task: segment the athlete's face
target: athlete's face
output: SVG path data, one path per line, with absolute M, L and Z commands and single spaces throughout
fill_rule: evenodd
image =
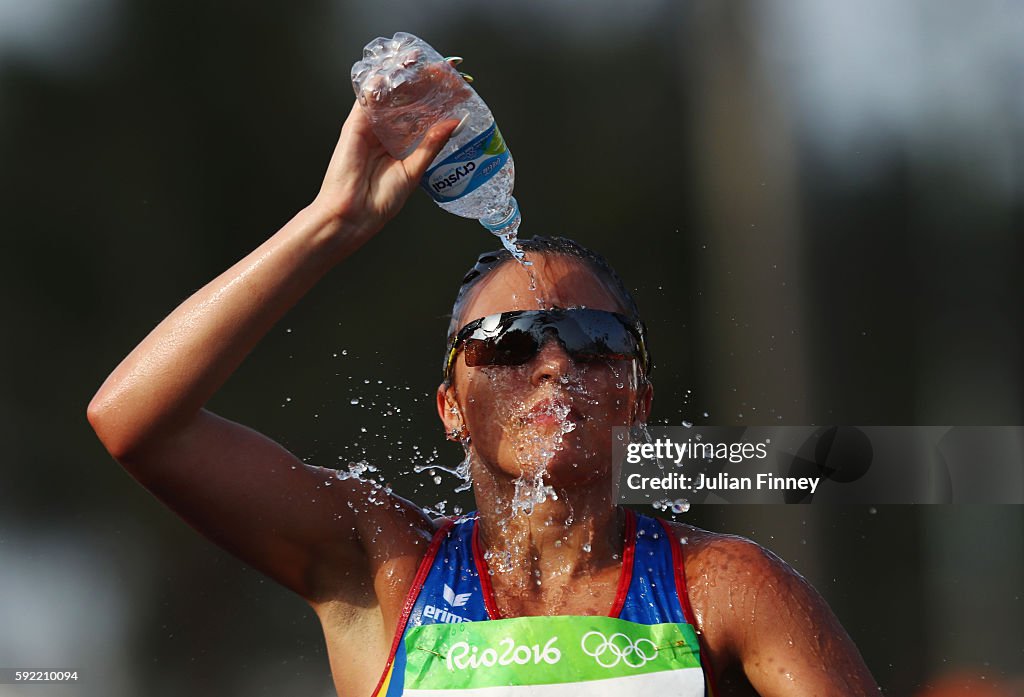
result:
M 650 386 L 639 383 L 636 360 L 593 360 L 577 363 L 554 338 L 547 340 L 533 358 L 523 365 L 467 367 L 461 350 L 454 365 L 452 387 L 439 389 L 438 408 L 448 430 L 463 425 L 471 439 L 473 463 L 516 477 L 547 470 L 549 483 L 562 486 L 611 475 L 611 429 L 615 426 L 628 426 L 645 420 L 650 406 Z M 570 257 L 527 255 L 532 262 L 536 288 L 532 290 L 530 274 L 519 263 L 507 262 L 490 273 L 473 289 L 459 319 L 460 328 L 474 319 L 507 311 L 583 307 L 622 313 L 623 309 L 612 289 L 583 262 Z

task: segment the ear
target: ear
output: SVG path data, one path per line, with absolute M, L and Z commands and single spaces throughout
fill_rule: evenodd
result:
M 450 434 L 454 430 L 462 430 L 464 423 L 462 416 L 456 397 L 455 389 L 451 384 L 443 383 L 437 388 L 436 399 L 436 403 L 439 416 L 444 426 L 445 434 Z

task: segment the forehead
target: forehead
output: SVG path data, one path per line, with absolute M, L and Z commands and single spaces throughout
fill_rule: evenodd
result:
M 612 287 L 585 262 L 572 257 L 561 255 L 541 256 L 527 253 L 527 260 L 534 262 L 529 271 L 520 264 L 513 261 L 506 262 L 488 274 L 472 289 L 459 317 L 459 327 L 477 318 L 508 311 L 546 309 L 554 307 L 567 307 L 584 306 L 589 308 L 620 312 L 624 309 Z M 531 270 L 535 281 L 535 290 L 531 290 Z

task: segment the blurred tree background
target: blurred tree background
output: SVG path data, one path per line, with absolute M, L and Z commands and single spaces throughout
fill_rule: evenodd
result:
M 322 635 L 306 605 L 197 536 L 112 463 L 84 421 L 85 404 L 109 371 L 173 307 L 276 230 L 315 194 L 352 96 L 348 71 L 369 39 L 404 29 L 465 60 L 515 155 L 524 234 L 566 234 L 604 253 L 634 290 L 649 324 L 656 363 L 656 424 L 1020 425 L 1022 416 L 1021 227 L 1024 204 L 1024 6 L 997 1 L 786 2 L 512 0 L 502 3 L 267 1 L 0 0 L 0 302 L 9 325 L 4 338 L 0 425 L 5 449 L 0 487 L 0 668 L 78 668 L 80 695 L 332 694 Z M 263 431 L 312 463 L 338 467 L 366 458 L 399 493 L 439 511 L 472 505 L 443 471 L 414 473 L 414 465 L 454 466 L 461 454 L 443 439 L 433 404 L 450 304 L 459 280 L 479 252 L 498 246 L 475 223 L 446 215 L 418 194 L 386 231 L 324 281 L 266 339 L 210 407 Z M 1024 664 L 1024 516 L 1019 506 L 696 507 L 679 519 L 752 538 L 772 548 L 812 581 L 834 608 L 888 694 L 909 694 L 950 671 L 967 670 L 994 682 L 1015 680 Z M 0 685 L 0 696 L 27 694 L 23 688 Z

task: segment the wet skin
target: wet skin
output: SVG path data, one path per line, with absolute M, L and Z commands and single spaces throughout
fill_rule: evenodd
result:
M 451 384 L 438 389 L 438 410 L 447 430 L 462 429 L 471 437 L 468 449 L 483 545 L 500 562 L 492 564 L 496 601 L 503 616 L 558 614 L 606 614 L 612 603 L 621 565 L 623 519 L 613 502 L 610 438 L 612 426 L 627 426 L 647 418 L 651 391 L 648 385 L 636 390 L 632 361 L 591 361 L 578 365 L 555 340 L 549 340 L 529 363 L 513 367 L 467 367 L 460 353 Z M 460 325 L 482 316 L 508 311 L 558 307 L 584 307 L 614 311 L 622 310 L 613 293 L 579 261 L 563 257 L 532 257 L 536 291 L 530 290 L 530 277 L 520 264 L 506 263 L 479 282 L 463 307 Z M 552 487 L 554 495 L 534 507 L 530 515 L 512 515 L 517 481 L 529 483 L 542 468 L 545 473 L 542 484 Z
M 462 352 L 457 355 L 451 389 L 442 386 L 438 396 L 446 401 L 438 410 L 446 426 L 465 427 L 472 438 L 471 461 L 480 476 L 483 469 L 514 478 L 537 464 L 538 457 L 521 457 L 521 445 L 532 436 L 540 440 L 552 433 L 570 428 L 561 438 L 563 447 L 547 465 L 549 482 L 558 487 L 594 480 L 609 482 L 611 457 L 606 441 L 614 426 L 625 426 L 644 420 L 649 409 L 650 386 L 637 390 L 633 361 L 601 361 L 575 362 L 555 339 L 548 339 L 533 360 L 521 366 L 467 367 Z M 530 290 L 531 277 L 521 265 L 507 262 L 477 284 L 464 306 L 460 326 L 476 318 L 507 311 L 576 307 L 623 312 L 612 291 L 580 261 L 563 256 L 543 257 L 530 255 L 537 290 Z
M 107 450 L 134 477 L 198 531 L 307 600 L 321 619 L 338 694 L 361 697 L 372 694 L 387 659 L 406 594 L 436 526 L 418 507 L 358 478 L 338 480 L 333 470 L 310 466 L 264 435 L 203 408 L 270 328 L 321 278 L 374 236 L 398 211 L 457 124 L 438 124 L 406 160 L 392 160 L 373 134 L 366 117 L 356 105 L 345 123 L 317 198 L 274 235 L 175 309 L 117 366 L 90 403 L 87 416 Z M 505 568 L 493 577 L 501 614 L 606 614 L 621 566 L 623 513 L 614 505 L 608 449 L 610 428 L 646 420 L 653 392 L 633 377 L 630 362 L 574 364 L 557 343 L 548 343 L 529 364 L 513 369 L 467 368 L 460 358 L 452 386 L 438 389 L 438 407 L 446 432 L 463 424 L 470 434 L 470 455 L 484 545 Z M 784 563 L 749 541 L 676 525 L 675 530 L 685 541 L 685 566 L 697 627 L 723 694 L 800 695 L 874 695 L 878 691 L 854 646 L 820 596 Z M 536 268 L 543 305 L 619 310 L 613 294 L 576 261 L 537 259 Z M 521 267 L 508 263 L 481 281 L 466 304 L 461 323 L 495 312 L 538 307 Z M 536 505 L 531 515 L 508 516 L 517 478 L 531 469 L 538 442 L 560 445 L 546 461 L 547 477 L 541 482 L 559 495 Z M 571 431 L 540 412 L 566 413 Z
M 439 412 L 448 429 L 465 427 L 471 436 L 470 454 L 484 547 L 505 552 L 513 561 L 492 579 L 502 616 L 557 614 L 605 614 L 612 605 L 621 564 L 622 522 L 611 493 L 615 477 L 610 460 L 610 429 L 645 422 L 650 410 L 653 390 L 645 381 L 632 378 L 636 367 L 625 362 L 577 364 L 552 340 L 525 367 L 469 368 L 459 359 L 451 386 L 438 389 Z M 788 566 L 750 541 L 674 523 L 675 531 L 685 543 L 685 565 L 691 600 L 705 652 L 724 696 L 762 694 L 874 694 L 874 684 L 853 644 L 818 594 Z M 480 282 L 463 308 L 460 326 L 475 318 L 500 312 L 548 307 L 584 307 L 622 312 L 613 291 L 583 263 L 567 257 L 535 258 L 536 293 L 530 290 L 530 277 L 518 264 L 506 263 Z M 507 507 L 515 479 L 525 472 L 515 444 L 531 429 L 509 422 L 510 404 L 530 406 L 554 393 L 560 394 L 572 407 L 574 429 L 563 438 L 563 447 L 547 465 L 548 479 L 559 496 L 536 507 L 531 515 L 511 518 Z
M 322 623 L 335 684 L 340 695 L 372 695 L 389 653 L 404 601 L 435 526 L 416 505 L 385 493 L 371 482 L 354 479 L 337 480 L 332 470 L 308 466 L 266 437 L 203 410 L 182 431 L 111 452 L 135 477 L 205 535 L 308 600 Z M 634 367 L 628 362 L 575 364 L 557 342 L 548 342 L 530 363 L 516 368 L 467 368 L 460 355 L 452 385 L 438 388 L 438 407 L 446 432 L 464 425 L 470 434 L 470 455 L 483 544 L 492 553 L 493 583 L 501 616 L 608 613 L 621 570 L 623 515 L 613 502 L 609 429 L 645 420 L 650 409 L 652 389 L 631 379 Z M 818 594 L 788 566 L 752 542 L 674 523 L 674 531 L 685 541 L 685 571 L 705 661 L 710 663 L 722 695 L 872 695 L 878 692 L 853 643 Z M 525 434 L 551 439 L 558 427 L 515 419 L 517 403 L 531 407 L 552 396 L 571 405 L 575 424 L 547 465 L 547 482 L 559 495 L 535 506 L 531 515 L 509 515 L 516 481 L 525 471 L 518 444 Z M 621 311 L 612 293 L 578 261 L 534 259 L 543 305 Z M 462 324 L 489 313 L 538 307 L 527 276 L 516 263 L 508 263 L 479 283 L 463 312 Z

